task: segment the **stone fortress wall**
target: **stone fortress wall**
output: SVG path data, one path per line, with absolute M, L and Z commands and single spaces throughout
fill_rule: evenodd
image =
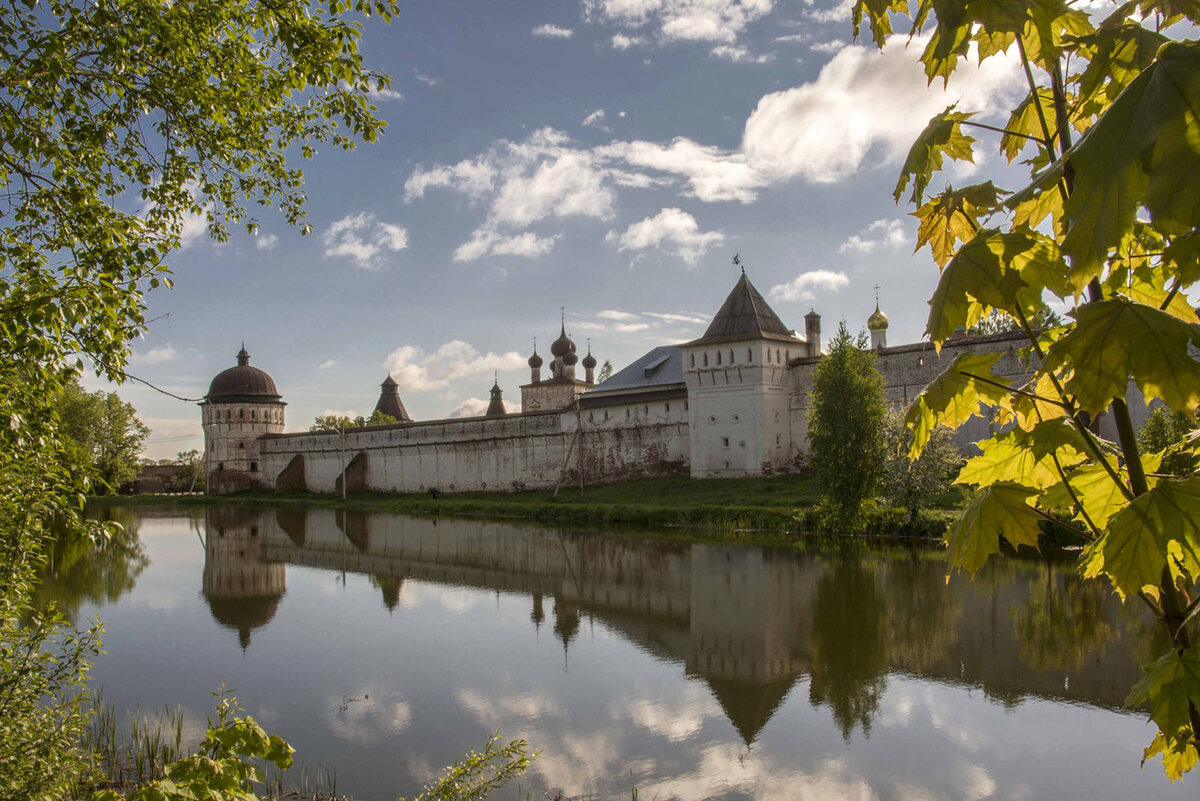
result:
M 209 488 L 218 493 L 252 488 L 333 493 L 371 491 L 399 493 L 513 491 L 668 476 L 719 477 L 762 476 L 802 467 L 807 451 L 809 395 L 820 356 L 820 317 L 814 311 L 805 316 L 805 337 L 786 327 L 743 273 L 703 337 L 687 343 L 657 347 L 598 386 L 592 381 L 596 361 L 589 350 L 583 361 L 585 380 L 575 378 L 576 347 L 563 329 L 551 349 L 552 359 L 544 381 L 537 348 L 529 360 L 532 382 L 522 387 L 522 413 L 506 413 L 497 383 L 486 416 L 413 422 L 404 410 L 394 381 L 388 376 L 377 409 L 400 417 L 398 424 L 334 431 L 283 433 L 283 402 L 269 375 L 251 366 L 245 348 L 238 355 L 238 365 L 217 375 L 202 406 Z M 992 370 L 997 377 L 1020 385 L 1030 374 L 1020 333 L 951 337 L 939 351 L 930 343 L 886 347 L 887 318 L 877 307 L 867 322 L 888 405 L 904 408 L 962 352 L 1002 354 Z M 974 417 L 955 434 L 961 448 L 995 433 L 991 421 Z M 1134 387 L 1129 394 L 1135 426 L 1150 413 Z M 1101 433 L 1112 439 L 1111 425 L 1101 417 Z

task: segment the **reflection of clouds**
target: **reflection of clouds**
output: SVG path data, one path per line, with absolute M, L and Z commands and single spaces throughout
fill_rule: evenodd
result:
M 621 732 L 611 730 L 587 734 L 579 733 L 568 733 L 560 735 L 556 742 L 550 735 L 543 735 L 539 742 L 556 744 L 554 751 L 545 750 L 533 763 L 533 767 L 542 778 L 547 788 L 568 790 L 572 793 L 584 793 L 596 796 L 595 788 L 629 775 L 626 756 L 628 749 L 621 741 Z M 532 744 L 534 735 L 529 735 Z
M 914 708 L 914 701 L 908 693 L 904 691 L 888 693 L 881 704 L 877 720 L 879 728 L 906 728 L 910 725 Z
M 995 794 L 996 784 L 984 767 L 976 764 L 967 766 L 963 772 L 963 784 L 961 798 L 971 801 L 990 797 Z
M 624 698 L 613 705 L 612 712 L 614 720 L 626 718 L 641 728 L 651 733 L 665 738 L 671 742 L 680 742 L 691 738 L 700 732 L 706 718 L 721 714 L 720 708 L 708 692 L 697 684 L 689 684 L 681 697 L 669 701 L 659 698 Z
M 812 773 L 768 764 L 766 760 L 746 758 L 746 750 L 742 745 L 729 743 L 708 747 L 702 752 L 698 765 L 692 772 L 677 777 L 639 785 L 639 796 L 661 799 L 697 799 L 715 797 L 736 792 L 746 793 L 755 798 L 785 798 L 800 801 L 878 801 L 879 797 L 864 778 L 853 774 L 841 759 L 824 760 Z
M 927 687 L 923 695 L 922 702 L 927 711 L 930 724 L 945 735 L 950 740 L 971 754 L 979 754 L 984 744 L 975 710 L 960 703 L 946 703 L 944 698 L 931 687 Z
M 348 696 L 335 695 L 325 696 L 329 727 L 337 738 L 367 745 L 376 744 L 379 739 L 401 733 L 408 727 L 411 716 L 410 707 L 399 692 L 367 686 L 361 686 Z
M 533 691 L 492 697 L 477 690 L 460 690 L 456 695 L 459 704 L 465 709 L 474 713 L 478 720 L 490 729 L 498 729 L 505 730 L 507 724 L 511 724 L 513 718 L 520 718 L 527 722 L 531 720 L 540 720 L 561 715 L 561 710 L 557 702 L 546 694 Z
M 424 604 L 435 604 L 450 612 L 457 614 L 464 614 L 477 608 L 491 597 L 489 593 L 450 586 L 441 586 L 424 582 L 405 581 L 400 596 L 400 607 L 407 609 Z

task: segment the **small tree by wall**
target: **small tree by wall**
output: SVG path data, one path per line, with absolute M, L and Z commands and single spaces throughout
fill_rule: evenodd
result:
M 842 320 L 826 355 L 816 368 L 810 400 L 810 415 L 808 432 L 810 461 L 817 472 L 823 488 L 821 506 L 822 524 L 836 531 L 847 532 L 861 529 L 862 524 L 861 505 L 874 492 L 881 474 L 884 452 L 882 434 L 886 409 L 881 376 L 874 365 L 874 355 L 869 351 L 865 332 L 853 337 Z
M 883 437 L 885 448 L 881 489 L 890 503 L 904 507 L 908 512 L 910 521 L 915 520 L 919 511 L 929 505 L 934 496 L 948 491 L 964 460 L 953 440 L 953 433 L 948 427 L 940 426 L 934 430 L 928 443 L 918 459 L 910 461 L 908 455 L 913 439 L 912 432 L 905 426 L 903 410 L 893 409 L 886 414 Z

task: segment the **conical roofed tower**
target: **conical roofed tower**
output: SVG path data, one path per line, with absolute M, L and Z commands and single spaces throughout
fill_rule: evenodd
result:
M 381 393 L 374 411 L 393 417 L 398 422 L 412 422 L 412 419 L 407 412 L 400 397 L 397 383 L 389 374 L 381 384 Z

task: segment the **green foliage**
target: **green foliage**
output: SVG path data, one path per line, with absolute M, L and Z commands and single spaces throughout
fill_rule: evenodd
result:
M 150 430 L 138 419 L 132 405 L 122 401 L 115 392 L 86 392 L 77 380 L 70 380 L 53 400 L 53 407 L 58 419 L 58 430 L 70 469 L 79 472 L 93 494 L 112 494 L 123 484 L 135 478 L 139 471 L 138 458 Z
M 614 369 L 611 361 L 606 359 L 602 365 L 596 377 L 596 383 L 598 384 L 607 380 L 612 376 Z
M 1065 520 L 1086 544 L 1079 561 L 1086 578 L 1103 579 L 1125 598 L 1140 598 L 1154 610 L 1170 642 L 1130 697 L 1130 703 L 1147 705 L 1159 730 L 1145 757 L 1160 756 L 1172 781 L 1195 765 L 1200 724 L 1200 680 L 1194 641 L 1200 594 L 1200 478 L 1163 478 L 1163 474 L 1191 472 L 1200 439 L 1157 420 L 1139 441 L 1134 432 L 1125 393 L 1133 383 L 1149 403 L 1162 403 L 1191 429 L 1200 403 L 1200 366 L 1188 351 L 1200 341 L 1190 289 L 1200 278 L 1200 192 L 1194 179 L 1200 164 L 1200 41 L 1173 41 L 1170 34 L 1191 35 L 1200 16 L 1196 2 L 1127 2 L 1097 22 L 1059 0 L 1007 3 L 990 0 L 922 0 L 912 11 L 905 0 L 858 0 L 854 12 L 856 31 L 865 18 L 881 48 L 893 26 L 908 15 L 914 33 L 933 26 L 921 59 L 930 80 L 951 75 L 974 46 L 981 60 L 1006 51 L 1022 60 L 1021 96 L 996 144 L 1013 169 L 1015 186 L 952 188 L 920 205 L 943 155 L 971 158 L 964 128 L 974 125 L 970 109 L 935 115 L 902 169 L 899 188 L 914 183 L 921 242 L 943 268 L 926 329 L 937 346 L 960 326 L 984 328 L 998 322 L 1024 333 L 1033 376 L 1025 386 L 1012 386 L 990 373 L 997 354 L 959 357 L 914 403 L 906 418 L 914 433 L 910 457 L 919 455 L 938 425 L 957 427 L 977 413 L 1005 431 L 980 444 L 981 453 L 966 463 L 957 481 L 976 486 L 979 493 L 947 535 L 950 564 L 974 572 L 1007 540 L 1012 546 L 1035 545 L 1041 520 Z M 1092 423 L 1099 414 L 1112 417 L 1118 441 L 1102 440 Z M 1048 326 L 1050 295 L 1068 306 L 1067 322 Z
M 94 801 L 192 801 L 198 799 L 227 799 L 231 801 L 258 801 L 259 797 L 253 790 L 254 786 L 266 784 L 265 774 L 255 761 L 269 762 L 281 770 L 290 767 L 294 750 L 281 737 L 267 733 L 252 717 L 243 714 L 235 699 L 224 696 L 217 707 L 217 721 L 210 720 L 203 742 L 196 753 L 165 766 L 162 775 L 125 795 L 109 788 L 93 794 Z
M 333 414 L 316 417 L 309 431 L 333 431 L 379 425 L 389 425 L 398 422 L 395 418 L 376 409 L 368 419 L 360 415 L 352 418 L 346 415 Z
M 828 525 L 838 531 L 857 531 L 864 525 L 860 513 L 862 504 L 874 491 L 880 475 L 884 452 L 882 434 L 886 408 L 883 396 L 883 380 L 874 365 L 874 355 L 868 350 L 865 333 L 852 338 L 843 320 L 826 353 L 815 371 L 810 399 L 809 428 L 809 458 L 823 485 L 822 508 L 826 511 Z
M 1169 412 L 1166 408 L 1160 407 L 1153 412 L 1138 431 L 1138 442 L 1142 452 L 1163 454 L 1158 472 L 1178 476 L 1189 475 L 1196 470 L 1198 460 L 1195 453 L 1187 447 L 1187 439 L 1192 433 L 1197 424 L 1196 416 L 1187 412 Z
M 537 754 L 529 754 L 526 740 L 520 739 L 501 745 L 498 734 L 492 734 L 481 752 L 471 751 L 445 769 L 443 775 L 426 786 L 422 793 L 411 801 L 480 801 L 527 771 L 531 761 Z M 398 801 L 406 801 L 402 796 Z
M 977 324 L 970 329 L 971 333 L 977 335 L 991 335 L 1005 333 L 1016 333 L 1022 331 L 1019 321 L 998 309 L 993 310 L 982 317 Z M 1037 310 L 1029 319 L 1030 326 L 1037 330 L 1055 329 L 1063 325 L 1063 321 L 1059 315 L 1047 306 Z
M 173 477 L 168 481 L 167 490 L 173 492 L 186 492 L 203 491 L 205 487 L 204 474 L 204 461 L 202 453 L 198 450 L 194 449 L 186 452 L 179 452 L 173 463 L 179 468 Z
M 885 446 L 881 488 L 888 501 L 907 509 L 909 521 L 915 521 L 921 509 L 929 505 L 933 498 L 948 491 L 964 461 L 953 440 L 952 431 L 943 425 L 934 428 L 929 441 L 915 461 L 906 457 L 912 446 L 913 433 L 905 426 L 903 413 L 890 409 L 885 418 L 883 439 Z
M 362 23 L 345 16 L 396 13 L 395 0 L 348 0 L 316 5 L 303 0 L 216 0 L 182 3 L 117 0 L 83 3 L 0 0 L 0 387 L 0 643 L 1 676 L 8 694 L 0 713 L 0 797 L 52 797 L 72 777 L 78 713 L 71 686 L 82 680 L 87 656 L 95 649 L 95 631 L 69 636 L 53 612 L 34 613 L 29 604 L 32 578 L 56 521 L 85 533 L 77 514 L 90 487 L 80 466 L 89 463 L 110 487 L 118 483 L 128 446 L 96 449 L 86 436 L 71 440 L 67 429 L 79 421 L 55 406 L 77 390 L 76 379 L 88 366 L 109 380 L 124 380 L 130 339 L 144 329 L 145 291 L 170 284 L 168 260 L 190 216 L 204 215 L 212 237 L 228 239 L 230 225 L 256 231 L 258 209 L 277 207 L 285 220 L 306 232 L 302 175 L 288 157 L 312 157 L 323 143 L 345 148 L 376 139 L 384 128 L 369 101 L 369 92 L 388 78 L 365 69 L 357 52 Z M 102 418 L 120 417 L 127 408 L 114 397 L 106 399 Z

